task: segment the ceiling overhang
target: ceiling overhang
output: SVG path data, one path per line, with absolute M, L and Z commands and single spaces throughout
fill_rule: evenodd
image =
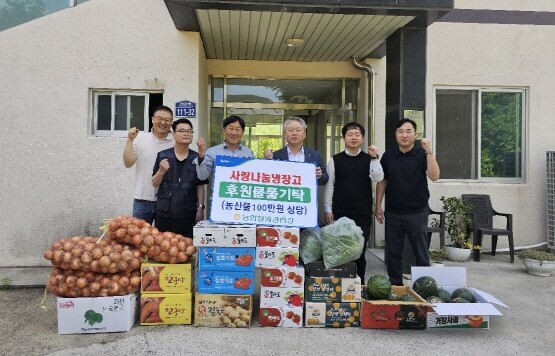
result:
M 183 31 L 200 32 L 207 59 L 238 60 L 306 61 L 344 61 L 354 57 L 361 59 L 369 57 L 382 57 L 385 40 L 401 27 L 425 28 L 450 11 L 453 7 L 453 0 L 366 0 L 322 1 L 292 0 L 285 2 L 261 0 L 234 1 L 182 0 L 164 0 L 177 29 Z M 296 47 L 287 45 L 287 40 L 292 39 L 302 39 L 302 44 Z

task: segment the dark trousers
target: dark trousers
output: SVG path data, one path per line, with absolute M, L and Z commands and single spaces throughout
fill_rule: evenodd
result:
M 403 285 L 403 254 L 405 235 L 407 236 L 413 252 L 415 259 L 416 266 L 429 266 L 428 243 L 427 229 L 428 221 L 428 212 L 424 212 L 416 214 L 410 214 L 402 215 L 385 212 L 385 248 L 387 272 L 392 285 Z
M 365 272 L 367 263 L 365 257 L 367 245 L 369 240 L 372 221 L 372 216 L 364 215 L 346 215 L 338 214 L 334 213 L 334 219 L 337 220 L 342 217 L 346 217 L 354 221 L 356 225 L 362 229 L 364 240 L 364 246 L 361 254 L 359 258 L 355 261 L 357 268 L 357 274 L 361 279 L 362 284 L 366 283 L 365 282 Z
M 177 219 L 158 216 L 156 220 L 156 228 L 161 232 L 169 231 L 178 234 L 188 237 L 193 238 L 193 228 L 196 223 L 196 217 L 195 213 L 191 213 L 191 214 L 183 218 Z

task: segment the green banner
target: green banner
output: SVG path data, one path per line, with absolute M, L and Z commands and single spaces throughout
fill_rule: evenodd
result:
M 309 204 L 311 200 L 310 188 L 275 186 L 271 185 L 253 184 L 230 182 L 220 182 L 218 196 L 221 198 L 230 198 L 256 200 L 260 200 L 282 202 L 293 202 Z

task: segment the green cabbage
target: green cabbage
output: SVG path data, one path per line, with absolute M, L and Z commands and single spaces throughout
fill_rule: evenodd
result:
M 320 229 L 303 229 L 300 235 L 300 255 L 304 265 L 315 261 L 319 261 L 323 258 L 321 242 L 320 233 Z
M 357 260 L 360 256 L 362 252 L 364 244 L 364 238 L 361 228 L 356 225 L 353 220 L 346 217 L 342 217 L 333 223 L 322 228 L 321 231 L 323 260 L 326 268 L 331 268 L 346 263 Z

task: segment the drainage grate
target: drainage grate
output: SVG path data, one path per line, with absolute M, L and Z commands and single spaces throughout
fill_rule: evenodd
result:
M 550 249 L 555 249 L 555 151 L 548 151 L 546 159 L 547 161 L 547 233 L 548 245 Z

